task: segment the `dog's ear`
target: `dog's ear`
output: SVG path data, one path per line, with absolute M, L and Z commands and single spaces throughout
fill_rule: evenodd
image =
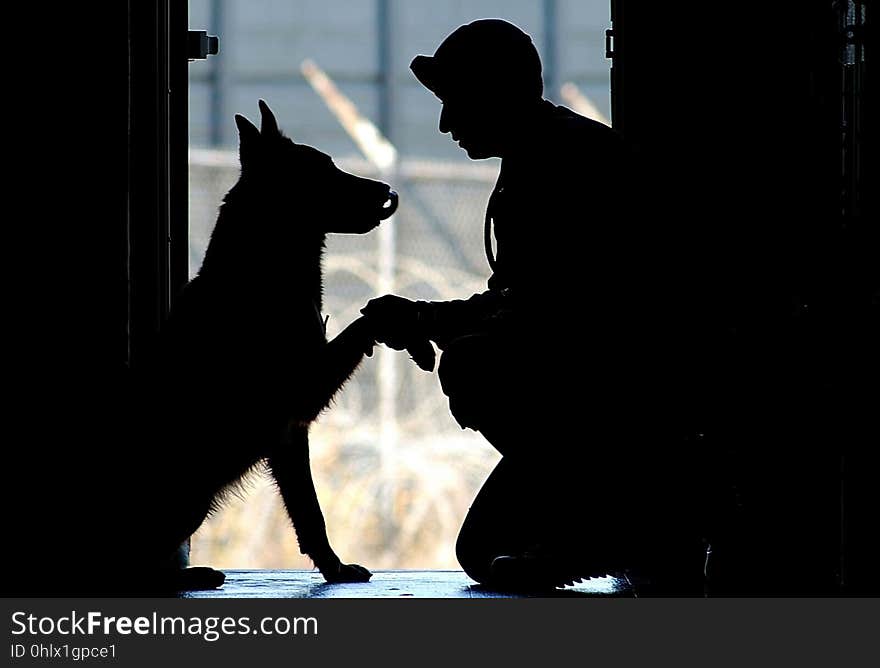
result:
M 240 114 L 236 114 L 234 118 L 239 132 L 239 151 L 240 161 L 243 168 L 247 166 L 251 163 L 260 141 L 260 132 L 252 122 Z
M 273 113 L 264 100 L 260 99 L 258 103 L 261 114 L 261 132 L 264 136 L 275 135 L 279 135 L 280 133 L 276 119 Z

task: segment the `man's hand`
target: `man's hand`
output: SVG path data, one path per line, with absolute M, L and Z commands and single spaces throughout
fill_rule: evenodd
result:
M 408 299 L 394 295 L 387 295 L 370 301 L 360 312 L 368 319 L 375 340 L 395 350 L 402 350 L 408 347 L 420 334 L 418 330 L 418 307 L 417 303 Z
M 361 311 L 371 328 L 374 339 L 395 350 L 407 350 L 416 364 L 425 371 L 433 371 L 436 359 L 436 354 L 419 321 L 419 313 L 420 305 L 416 302 L 394 295 L 387 295 L 370 301 Z

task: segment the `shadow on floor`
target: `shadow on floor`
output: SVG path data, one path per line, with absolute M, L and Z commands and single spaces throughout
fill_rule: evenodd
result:
M 183 598 L 521 598 L 536 597 L 571 598 L 601 596 L 632 597 L 633 591 L 625 580 L 611 577 L 589 579 L 572 587 L 534 595 L 493 591 L 476 584 L 460 571 L 377 571 L 368 583 L 327 584 L 318 571 L 294 570 L 226 570 L 226 583 L 218 590 L 185 592 Z

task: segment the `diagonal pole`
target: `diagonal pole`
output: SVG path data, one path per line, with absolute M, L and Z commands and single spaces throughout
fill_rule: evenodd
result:
M 397 149 L 387 140 L 370 120 L 362 116 L 353 103 L 338 89 L 330 78 L 312 60 L 305 60 L 301 65 L 302 74 L 328 107 L 364 155 L 379 171 L 380 179 L 392 183 L 396 180 L 398 161 Z M 396 408 L 397 371 L 395 354 L 385 346 L 380 346 L 378 356 L 379 415 L 379 449 L 383 469 L 389 465 L 398 440 Z M 392 216 L 378 227 L 378 294 L 391 294 L 394 289 L 395 257 L 395 236 Z
M 577 85 L 571 82 L 567 82 L 561 87 L 560 92 L 564 102 L 573 110 L 581 115 L 604 124 L 610 127 L 611 123 L 599 110 L 591 100 L 581 92 Z

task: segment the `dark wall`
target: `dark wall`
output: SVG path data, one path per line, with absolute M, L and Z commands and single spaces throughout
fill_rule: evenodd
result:
M 20 42 L 10 68 L 20 80 L 8 94 L 6 142 L 14 157 L 13 182 L 8 191 L 18 206 L 15 229 L 23 238 L 9 247 L 8 257 L 18 278 L 13 284 L 23 315 L 15 320 L 20 347 L 11 361 L 21 375 L 16 378 L 44 400 L 37 403 L 39 409 L 57 410 L 56 393 L 62 395 L 61 407 L 78 398 L 68 390 L 88 385 L 88 369 L 106 371 L 120 368 L 126 360 L 126 306 L 128 174 L 128 71 L 127 9 L 124 3 L 111 3 L 106 7 L 56 10 L 39 17 L 21 17 L 15 24 L 36 26 L 28 42 Z
M 705 448 L 720 456 L 714 475 L 729 488 L 730 510 L 713 526 L 719 563 L 727 556 L 760 576 L 749 586 L 764 587 L 759 577 L 786 571 L 791 587 L 830 590 L 842 581 L 873 578 L 864 564 L 878 552 L 871 521 L 879 505 L 870 478 L 878 472 L 876 448 L 877 362 L 878 229 L 871 194 L 873 120 L 863 115 L 861 186 L 841 168 L 845 160 L 842 116 L 846 101 L 838 5 L 828 2 L 751 6 L 733 2 L 711 3 L 696 11 L 688 4 L 616 2 L 615 6 L 614 123 L 635 149 L 643 167 L 641 228 L 657 253 L 658 282 L 651 286 L 668 294 L 668 321 L 682 328 L 682 340 L 694 364 L 681 395 L 702 397 L 699 431 L 706 431 Z M 673 51 L 680 66 L 673 85 L 659 74 L 660 55 Z M 860 85 L 870 89 L 870 51 Z M 861 207 L 852 207 L 854 188 L 862 190 Z
M 30 39 L 20 42 L 10 69 L 21 77 L 21 86 L 9 91 L 7 111 L 16 124 L 8 127 L 7 138 L 21 167 L 16 170 L 16 184 L 11 191 L 22 206 L 18 228 L 27 234 L 29 243 L 9 255 L 24 266 L 25 300 L 37 320 L 28 323 L 27 341 L 40 351 L 29 363 L 52 368 L 74 365 L 108 368 L 124 363 L 126 346 L 126 238 L 128 195 L 128 15 L 126 3 L 109 3 L 105 6 L 54 9 L 38 17 L 23 17 L 15 24 L 37 26 L 26 31 Z
M 124 439 L 104 438 L 125 400 L 125 379 L 129 359 L 131 235 L 130 138 L 129 3 L 115 3 L 60 5 L 34 16 L 16 9 L 9 19 L 23 39 L 17 43 L 7 68 L 14 82 L 8 92 L 6 144 L 13 158 L 13 181 L 7 192 L 16 205 L 15 233 L 6 250 L 15 308 L 9 319 L 12 336 L 4 375 L 11 398 L 7 408 L 11 427 L 4 446 L 6 476 L 4 511 L 10 540 L 21 547 L 3 556 L 13 561 L 21 577 L 7 586 L 28 587 L 29 574 L 59 572 L 58 563 L 73 563 L 71 555 L 105 551 L 100 535 L 76 535 L 84 508 L 103 513 L 100 471 L 107 472 L 126 456 Z

